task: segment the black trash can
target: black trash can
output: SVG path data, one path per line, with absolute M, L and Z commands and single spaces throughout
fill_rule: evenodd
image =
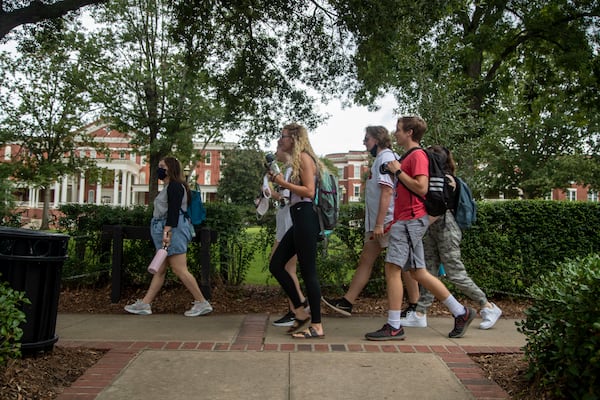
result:
M 55 334 L 62 269 L 64 262 L 67 257 L 68 235 L 59 234 L 16 228 L 0 227 L 0 279 L 7 282 L 15 290 L 25 292 L 25 295 L 32 303 L 21 306 L 26 316 L 26 322 L 22 324 L 23 334 L 21 341 L 21 349 L 23 354 L 31 354 L 36 352 L 52 350 L 59 337 Z

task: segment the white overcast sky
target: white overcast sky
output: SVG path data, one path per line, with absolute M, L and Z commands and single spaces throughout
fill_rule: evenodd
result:
M 309 131 L 309 137 L 314 150 L 320 156 L 333 153 L 343 153 L 353 150 L 364 151 L 363 139 L 366 127 L 370 125 L 381 125 L 390 130 L 394 129 L 398 115 L 393 111 L 397 104 L 392 96 L 387 96 L 377 102 L 380 108 L 377 112 L 370 111 L 365 107 L 352 107 L 343 109 L 339 101 L 332 101 L 321 110 L 330 115 L 329 119 L 315 130 Z M 273 141 L 265 150 L 275 151 L 277 142 Z

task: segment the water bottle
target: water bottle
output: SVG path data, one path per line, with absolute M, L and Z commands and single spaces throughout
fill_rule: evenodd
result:
M 152 274 L 156 274 L 160 269 L 167 256 L 167 245 L 162 248 L 157 250 L 157 251 L 153 259 L 148 267 L 148 272 Z
M 278 165 L 275 160 L 275 156 L 271 153 L 267 153 L 265 157 L 266 158 L 266 162 L 265 166 L 274 176 L 280 173 L 281 173 L 281 171 Z

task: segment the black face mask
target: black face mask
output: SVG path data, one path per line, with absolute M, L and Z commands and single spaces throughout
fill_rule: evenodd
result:
M 376 145 L 375 145 L 369 150 L 371 155 L 374 157 L 378 156 L 377 155 L 378 146 Z
M 167 170 L 159 167 L 157 170 L 157 175 L 158 179 L 163 180 L 167 177 Z

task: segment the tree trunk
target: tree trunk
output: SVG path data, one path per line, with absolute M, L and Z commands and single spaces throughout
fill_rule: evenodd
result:
M 40 230 L 48 230 L 49 228 L 49 211 L 50 193 L 51 191 L 49 189 L 50 185 L 46 185 L 45 187 L 43 199 L 42 221 L 41 223 Z

